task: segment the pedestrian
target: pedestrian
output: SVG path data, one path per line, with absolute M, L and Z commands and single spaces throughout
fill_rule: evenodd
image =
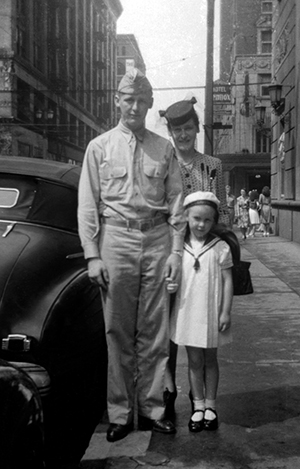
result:
M 194 107 L 197 99 L 193 98 L 189 100 L 183 100 L 176 102 L 171 105 L 164 111 L 160 111 L 160 115 L 166 119 L 169 134 L 173 141 L 175 149 L 175 154 L 178 161 L 182 180 L 184 197 L 196 191 L 209 191 L 214 193 L 221 202 L 219 208 L 220 222 L 229 225 L 229 220 L 224 183 L 223 178 L 222 164 L 220 159 L 200 153 L 196 148 L 196 143 L 197 135 L 200 131 L 199 118 Z M 174 405 L 177 394 L 176 385 L 176 375 L 177 345 L 171 342 L 169 367 L 167 373 L 165 394 L 166 402 L 166 417 L 174 419 L 175 411 Z
M 107 441 L 116 441 L 125 437 L 133 428 L 135 392 L 137 396 L 138 429 L 143 430 L 152 430 L 164 433 L 174 433 L 176 429 L 173 423 L 164 419 L 164 388 L 165 372 L 169 351 L 169 300 L 165 285 L 165 276 L 175 281 L 180 274 L 183 239 L 186 224 L 183 214 L 182 186 L 178 164 L 174 156 L 174 151 L 170 142 L 145 128 L 145 117 L 153 103 L 152 88 L 146 76 L 134 68 L 125 74 L 120 83 L 114 101 L 121 114 L 120 122 L 115 128 L 93 139 L 89 144 L 85 154 L 79 188 L 79 232 L 85 256 L 88 262 L 88 274 L 91 280 L 101 286 L 108 352 L 108 371 L 107 404 L 110 424 L 107 431 Z
M 270 226 L 272 213 L 271 210 L 271 198 L 270 189 L 268 186 L 264 186 L 258 200 L 260 208 L 260 221 L 263 231 L 263 236 L 269 236 L 270 232 Z
M 213 193 L 199 191 L 186 196 L 184 203 L 188 226 L 187 234 L 185 238 L 181 282 L 177 294 L 171 318 L 171 338 L 175 343 L 186 347 L 188 359 L 188 371 L 192 404 L 192 413 L 188 425 L 190 432 L 199 432 L 203 430 L 216 430 L 218 426 L 218 417 L 216 407 L 216 401 L 219 377 L 217 350 L 219 346 L 231 341 L 230 327 L 231 323 L 231 308 L 233 296 L 233 285 L 231 268 L 233 265 L 231 251 L 228 244 L 212 232 L 218 221 L 219 201 Z M 168 286 L 169 293 L 177 290 L 177 285 L 170 282 Z
M 258 228 L 260 222 L 258 210 L 259 209 L 259 205 L 258 198 L 259 198 L 257 190 L 252 190 L 249 195 L 249 232 L 248 237 L 255 237 L 255 233 L 257 228 Z
M 228 227 L 233 230 L 233 226 L 235 218 L 235 197 L 231 192 L 231 187 L 228 185 L 226 185 L 225 188 L 226 192 L 226 196 L 227 208 L 229 215 L 229 222 Z
M 241 195 L 237 198 L 236 204 L 237 214 L 238 223 L 238 227 L 240 230 L 242 235 L 242 239 L 246 240 L 246 236 L 249 225 L 249 199 L 247 195 L 246 189 L 242 188 L 240 192 Z

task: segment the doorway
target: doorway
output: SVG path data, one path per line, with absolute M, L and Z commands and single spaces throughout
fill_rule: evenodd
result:
M 270 178 L 270 174 L 266 173 L 259 173 L 255 175 L 248 175 L 248 181 L 247 188 L 248 186 L 248 191 L 256 189 L 258 192 L 260 194 L 264 186 L 266 186 L 270 187 L 270 182 L 271 184 Z

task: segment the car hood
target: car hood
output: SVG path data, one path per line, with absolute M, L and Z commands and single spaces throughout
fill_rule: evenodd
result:
M 11 333 L 20 333 L 29 335 L 39 339 L 46 318 L 53 303 L 68 283 L 85 268 L 78 236 L 73 234 L 38 226 L 0 221 L 0 256 L 1 260 L 0 273 L 0 336 L 5 337 Z

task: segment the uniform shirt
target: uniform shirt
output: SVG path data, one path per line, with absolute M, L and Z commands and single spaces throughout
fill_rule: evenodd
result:
M 213 192 L 220 201 L 220 222 L 227 224 L 229 223 L 229 214 L 228 216 L 225 188 L 223 181 L 222 167 L 222 163 L 220 159 L 211 156 L 196 152 L 196 156 L 194 159 L 192 164 L 186 165 L 179 162 L 180 169 L 183 185 L 184 195 L 185 197 L 190 194 L 197 191 L 206 191 Z
M 136 134 L 132 132 L 120 122 L 117 127 L 93 139 L 88 145 L 84 159 L 79 188 L 79 206 L 78 211 L 79 233 L 86 258 L 100 257 L 99 250 L 100 217 L 109 217 L 122 220 L 131 219 L 150 219 L 158 216 L 165 215 L 171 228 L 172 244 L 172 250 L 182 250 L 183 240 L 186 225 L 183 215 L 183 205 L 182 184 L 177 160 L 174 156 L 173 146 L 166 139 L 144 128 Z

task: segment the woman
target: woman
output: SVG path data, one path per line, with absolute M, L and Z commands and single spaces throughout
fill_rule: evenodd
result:
M 250 228 L 248 237 L 254 237 L 255 235 L 256 230 L 258 227 L 260 222 L 259 218 L 258 207 L 259 209 L 258 197 L 258 193 L 256 190 L 252 190 L 249 195 L 249 220 Z
M 194 107 L 197 99 L 193 98 L 190 100 L 183 100 L 175 103 L 168 107 L 166 111 L 160 111 L 160 115 L 166 119 L 169 133 L 174 143 L 175 149 L 175 155 L 178 161 L 183 185 L 184 197 L 196 191 L 206 191 L 213 192 L 220 201 L 219 216 L 220 223 L 229 224 L 229 220 L 224 183 L 223 184 L 222 164 L 220 159 L 207 155 L 201 153 L 196 150 L 196 138 L 199 131 L 199 119 Z M 173 420 L 175 413 L 174 404 L 177 394 L 175 382 L 175 376 L 177 353 L 177 346 L 171 341 L 170 352 L 170 359 L 169 361 L 170 373 L 168 369 L 166 375 L 164 399 L 166 407 L 165 419 Z
M 271 199 L 270 190 L 268 186 L 264 186 L 262 190 L 262 192 L 259 197 L 260 215 L 260 221 L 263 231 L 263 236 L 269 236 L 271 217 Z
M 229 214 L 229 228 L 232 229 L 233 229 L 234 220 L 235 216 L 235 197 L 231 192 L 231 187 L 228 185 L 225 186 L 226 194 L 227 207 Z
M 242 235 L 242 239 L 246 239 L 246 234 L 248 229 L 249 223 L 249 200 L 245 189 L 243 187 L 240 192 L 241 194 L 237 199 L 237 205 L 236 203 L 237 210 L 238 226 L 240 230 Z
M 213 192 L 220 201 L 220 207 L 219 211 L 220 217 L 220 223 L 229 224 L 229 217 L 222 171 L 222 164 L 220 159 L 207 155 L 205 155 L 196 150 L 196 138 L 199 131 L 199 119 L 193 105 L 196 103 L 196 98 L 189 100 L 185 100 L 174 103 L 165 111 L 160 111 L 160 115 L 166 118 L 169 133 L 174 143 L 175 149 L 175 154 L 179 164 L 182 179 L 184 196 L 197 191 L 206 191 Z

